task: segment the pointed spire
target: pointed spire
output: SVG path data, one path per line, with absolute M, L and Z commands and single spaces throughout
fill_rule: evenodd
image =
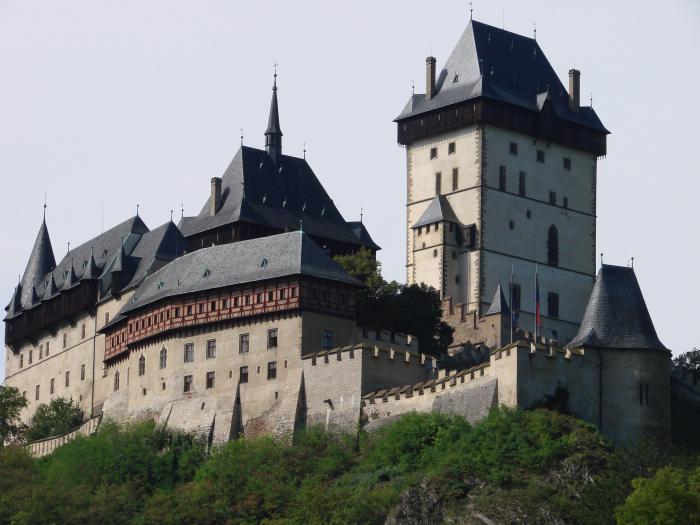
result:
M 30 308 L 37 304 L 39 301 L 38 292 L 37 294 L 36 286 L 32 285 L 30 292 L 30 302 L 29 306 Z
M 45 289 L 44 294 L 43 300 L 47 300 L 53 297 L 57 294 L 57 289 L 53 273 L 51 273 L 46 281 Z
M 268 125 L 265 135 L 265 146 L 268 154 L 277 166 L 281 160 L 282 152 L 282 132 L 280 126 L 278 109 L 277 90 L 276 80 L 277 76 L 276 69 L 277 65 L 275 62 L 275 69 L 269 118 Z
M 19 282 L 15 288 L 15 289 L 10 303 L 7 310 L 7 318 L 13 317 L 22 311 L 22 307 L 21 302 L 22 290 L 22 286 Z
M 61 289 L 67 289 L 73 286 L 77 281 L 77 277 L 74 266 L 74 261 L 71 257 L 71 262 L 70 269 L 66 271 L 65 278 L 64 282 Z
M 503 292 L 500 282 L 499 282 L 491 304 L 488 310 L 485 315 L 498 314 L 508 314 L 510 310 Z
M 23 292 L 22 299 L 22 304 L 27 304 L 31 299 L 31 292 L 33 285 L 42 282 L 44 277 L 56 267 L 55 259 L 47 227 L 45 219 L 43 220 L 38 233 L 28 262 L 21 280 L 21 287 Z
M 83 275 L 82 279 L 90 280 L 94 280 L 99 278 L 99 270 L 95 261 L 94 256 L 94 247 L 91 247 L 90 257 L 87 263 L 85 271 Z

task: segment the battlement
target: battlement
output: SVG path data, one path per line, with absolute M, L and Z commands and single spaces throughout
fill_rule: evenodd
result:
M 547 357 L 553 358 L 559 356 L 569 360 L 574 356 L 584 357 L 584 352 L 581 348 L 573 349 L 569 349 L 562 345 L 556 340 L 552 338 L 536 337 L 531 332 L 520 332 L 517 340 L 509 344 L 491 351 L 491 360 L 498 360 L 505 356 L 509 356 L 516 353 L 511 350 L 519 348 L 529 348 L 529 353 L 535 355 L 539 353 Z
M 303 360 L 310 361 L 311 366 L 316 366 L 322 364 L 329 364 L 355 358 L 358 354 L 361 356 L 366 355 L 381 361 L 382 363 L 391 362 L 396 362 L 416 364 L 432 370 L 437 368 L 437 362 L 435 357 L 420 353 L 411 352 L 407 350 L 403 350 L 388 346 L 371 345 L 366 343 L 358 343 L 358 344 L 340 347 L 309 354 L 302 357 Z
M 375 330 L 357 325 L 356 330 L 356 340 L 371 345 L 380 343 L 384 345 L 406 349 L 415 352 L 419 352 L 419 340 L 415 336 L 398 332 L 393 332 L 386 330 Z

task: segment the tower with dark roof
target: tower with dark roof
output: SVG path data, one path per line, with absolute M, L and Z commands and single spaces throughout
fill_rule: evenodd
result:
M 397 141 L 407 149 L 407 282 L 431 284 L 440 291 L 458 339 L 484 341 L 479 332 L 464 326 L 477 326 L 488 310 L 499 281 L 508 282 L 512 271 L 514 279 L 513 308 L 519 312 L 520 328 L 534 330 L 535 294 L 535 267 L 539 268 L 543 334 L 567 342 L 575 335 L 595 277 L 596 171 L 597 159 L 606 154 L 606 129 L 593 109 L 580 104 L 580 71 L 570 70 L 568 93 L 536 40 L 471 20 L 441 70 L 435 57 L 427 58 L 425 94 L 413 93 L 397 119 Z

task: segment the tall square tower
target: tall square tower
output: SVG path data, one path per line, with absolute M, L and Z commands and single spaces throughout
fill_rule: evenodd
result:
M 486 315 L 504 315 L 498 284 L 509 301 L 504 310 L 517 310 L 519 328 L 534 330 L 536 303 L 536 271 L 539 282 L 542 325 L 540 333 L 566 342 L 575 336 L 594 282 L 596 261 L 596 160 L 605 155 L 607 131 L 592 108 L 580 105 L 580 72 L 570 70 L 568 93 L 535 40 L 471 20 L 439 74 L 434 56 L 426 60 L 426 93 L 413 95 L 397 119 L 398 142 L 407 148 L 407 283 L 426 283 L 438 289 L 448 309 L 446 319 L 457 328 L 456 339 L 502 345 L 504 335 L 488 335 L 480 329 Z M 462 331 L 465 321 L 472 327 Z M 510 292 L 511 273 L 514 286 Z

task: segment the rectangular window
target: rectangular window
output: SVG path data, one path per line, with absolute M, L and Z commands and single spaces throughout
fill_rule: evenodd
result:
M 191 375 L 188 375 L 184 376 L 184 386 L 183 390 L 185 394 L 186 393 L 192 392 L 193 388 L 193 376 Z
M 279 292 L 279 296 L 280 300 L 282 300 L 286 299 L 286 290 L 284 289 L 280 289 Z
M 20 354 L 20 360 L 19 367 L 22 368 L 23 368 L 24 364 L 24 355 L 22 354 Z
M 537 150 L 537 154 L 536 158 L 538 163 L 544 163 L 545 161 L 545 152 L 542 150 Z
M 63 336 L 62 341 L 64 350 L 67 346 L 67 333 L 64 333 Z
M 263 293 L 257 293 L 256 296 L 256 303 L 259 304 L 263 302 Z
M 65 373 L 65 386 L 68 387 L 70 386 L 70 373 L 71 372 L 67 371 Z
M 216 357 L 216 340 L 208 340 L 206 344 L 206 358 L 208 359 L 212 359 Z
M 87 365 L 83 364 L 81 366 L 81 380 L 85 380 L 85 376 L 86 366 Z
M 35 400 L 37 400 L 38 401 L 40 397 L 40 385 L 36 385 L 35 390 Z
M 52 378 L 50 380 L 50 394 L 53 394 L 55 390 L 55 380 L 56 379 Z
M 227 309 L 228 307 L 229 302 L 228 299 L 223 299 L 222 306 L 223 309 Z
M 276 379 L 276 370 L 277 370 L 276 366 L 276 362 L 268 362 L 267 373 L 267 378 L 268 380 L 272 380 Z
M 297 294 L 297 289 L 295 288 L 291 288 L 290 293 L 292 298 L 296 298 Z
M 510 154 L 514 155 L 518 155 L 518 144 L 514 142 L 511 142 L 510 145 Z
M 569 198 L 565 197 L 563 199 L 563 206 L 564 208 L 568 208 L 568 199 Z
M 188 305 L 186 308 L 187 315 L 191 315 L 192 313 L 192 305 Z
M 334 342 L 334 334 L 333 330 L 329 329 L 323 329 L 322 340 L 322 347 L 325 349 L 329 349 L 333 348 Z
M 180 317 L 180 308 L 175 308 L 174 317 Z
M 430 158 L 431 160 L 437 158 L 437 147 L 434 147 L 430 149 Z
M 41 360 L 43 357 L 43 344 L 41 344 L 39 348 L 39 359 Z
M 215 382 L 215 371 L 211 371 L 206 373 L 206 389 L 209 389 L 214 388 Z
M 210 304 L 210 311 L 215 311 L 217 310 L 216 306 L 216 302 L 214 301 L 213 300 Z
M 248 366 L 241 366 L 239 372 L 239 382 L 242 383 L 247 383 L 249 375 Z
M 104 323 L 106 326 L 109 322 L 109 312 L 106 312 L 104 318 L 105 319 Z
M 550 191 L 549 194 L 549 203 L 553 205 L 556 205 L 556 192 L 552 191 Z
M 246 306 L 250 305 L 251 296 L 250 295 L 246 295 L 244 298 L 244 303 Z
M 569 170 L 570 172 L 572 166 L 571 159 L 569 158 L 564 157 L 563 160 L 563 166 L 565 170 Z
M 49 355 L 49 351 L 50 343 L 48 340 L 46 343 L 45 351 L 45 355 L 47 356 Z
M 81 339 L 85 339 L 86 335 L 86 324 L 82 324 L 81 329 Z
M 513 309 L 517 311 L 521 310 L 521 288 L 519 284 L 513 283 L 512 288 L 512 297 Z
M 198 313 L 200 313 L 200 314 L 204 312 L 204 305 L 205 304 L 202 303 L 198 304 Z
M 525 196 L 526 194 L 526 175 L 524 171 L 520 171 L 519 174 L 519 195 L 521 196 Z
M 448 144 L 448 154 L 454 154 L 456 150 L 456 146 L 455 142 L 452 142 Z
M 267 347 L 268 349 L 272 349 L 277 348 L 278 344 L 278 331 L 275 327 L 275 329 L 272 329 L 268 330 L 267 343 Z
M 245 354 L 249 352 L 249 334 L 240 334 L 239 339 L 239 354 Z
M 267 294 L 267 301 L 270 302 L 274 301 L 274 293 L 273 291 L 269 291 Z
M 458 168 L 453 168 L 452 173 L 452 190 L 455 191 L 458 189 L 458 179 L 459 173 Z
M 499 171 L 499 190 L 502 191 L 506 191 L 506 170 L 505 166 L 500 166 Z
M 438 196 L 441 192 L 441 172 L 437 172 L 435 175 L 435 192 Z
M 28 363 L 31 365 L 33 362 L 33 350 L 30 349 L 29 352 L 29 356 Z
M 557 318 L 559 317 L 559 296 L 557 293 L 549 292 L 548 295 L 548 314 L 550 317 Z
M 184 362 L 193 362 L 194 360 L 194 344 L 192 343 L 188 343 L 184 345 Z

